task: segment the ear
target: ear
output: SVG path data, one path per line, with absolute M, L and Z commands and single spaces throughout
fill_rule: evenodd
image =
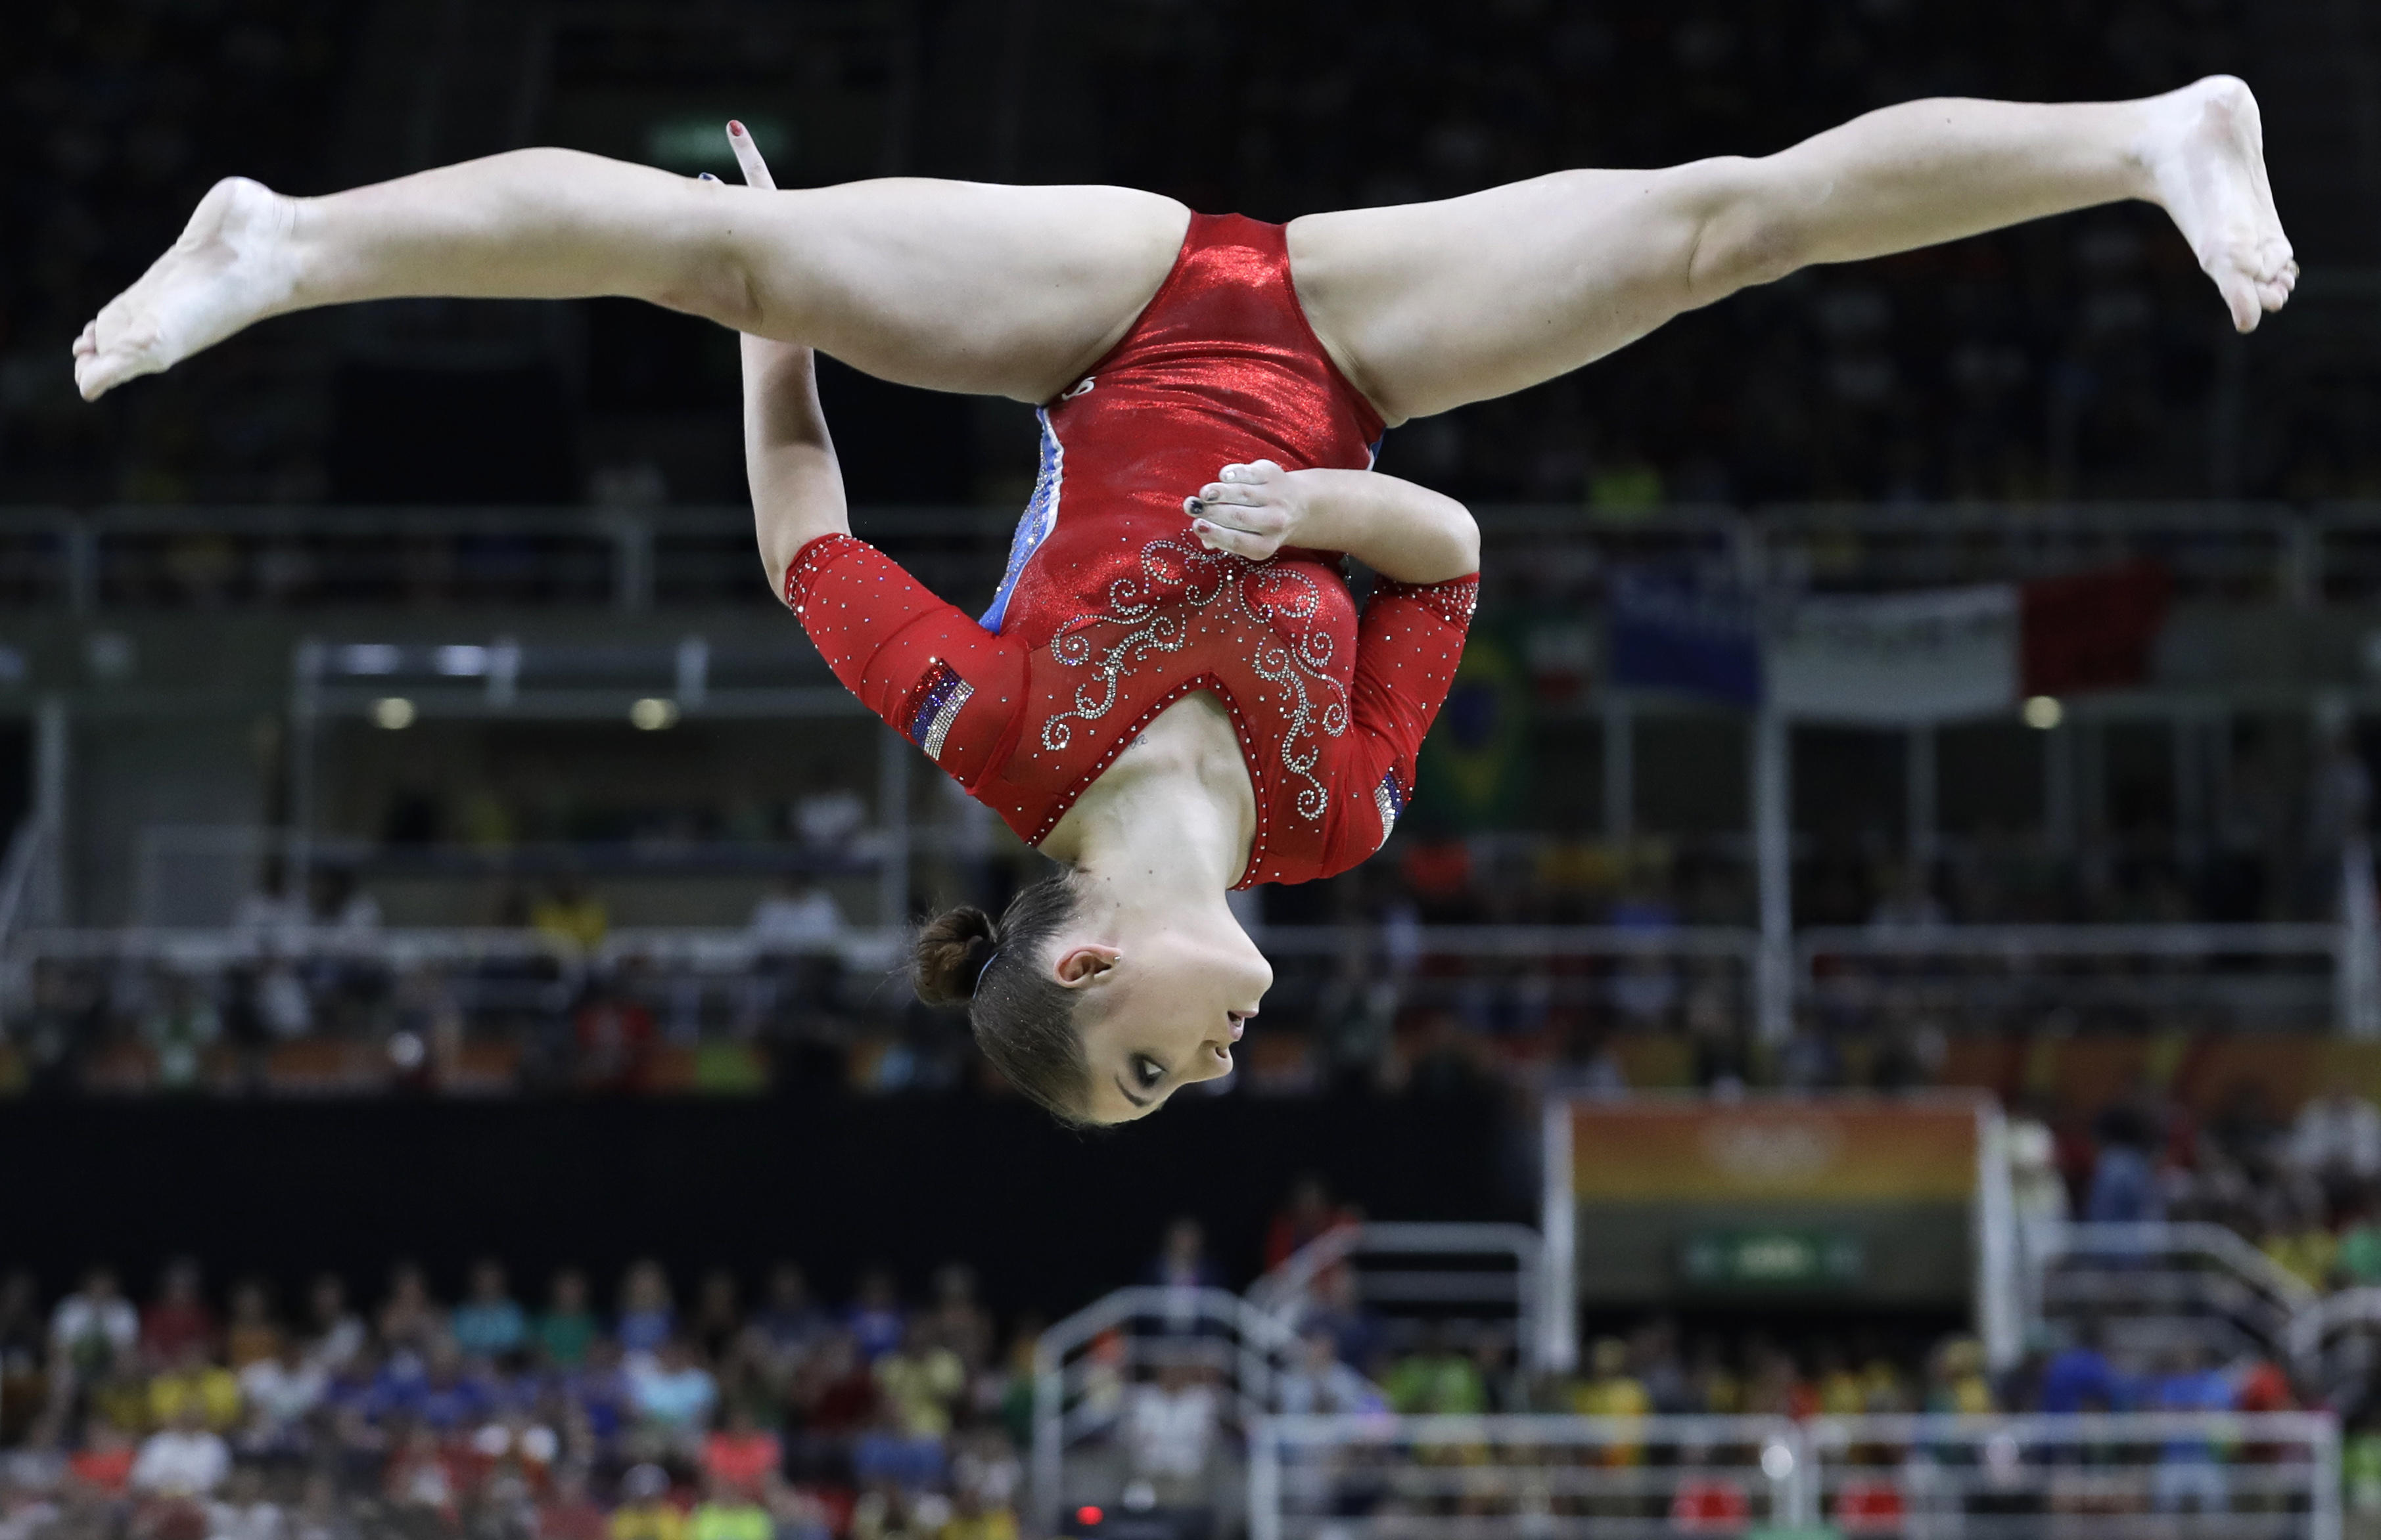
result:
M 1082 988 L 1116 967 L 1122 955 L 1120 949 L 1106 944 L 1086 943 L 1065 951 L 1055 962 L 1055 974 L 1063 988 Z

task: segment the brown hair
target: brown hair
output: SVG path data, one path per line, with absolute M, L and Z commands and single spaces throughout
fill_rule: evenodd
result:
M 1082 1124 L 1091 1074 L 1072 1014 L 1081 998 L 1053 978 L 1043 953 L 1077 910 L 1077 896 L 1069 876 L 1061 873 L 1032 883 L 1015 894 L 996 922 L 980 907 L 961 906 L 938 914 L 919 930 L 912 946 L 913 980 L 918 998 L 929 1005 L 966 1004 L 972 1035 L 985 1056 L 1018 1090 L 1067 1124 Z

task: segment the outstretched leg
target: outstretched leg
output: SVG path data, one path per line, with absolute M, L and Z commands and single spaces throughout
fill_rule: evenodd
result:
M 929 388 L 1047 400 L 1120 338 L 1168 272 L 1190 217 L 1181 204 L 1152 194 L 1102 187 L 1016 188 L 897 178 L 788 192 L 718 187 L 570 151 L 529 149 L 317 199 L 288 198 L 240 178 L 218 184 L 201 203 L 181 238 L 140 280 L 104 309 L 75 345 L 77 382 L 87 399 L 138 375 L 160 371 L 264 317 L 319 306 L 398 297 L 547 298 L 613 295 L 642 298 L 777 340 L 808 344 L 882 378 Z
M 2297 275 L 2265 175 L 2257 104 L 2241 81 L 2218 76 L 2160 97 L 2119 103 L 2031 104 L 1941 98 L 1884 108 L 1764 159 L 1716 159 L 1659 171 L 1569 171 L 1446 201 L 1308 216 L 1290 224 L 1289 250 L 1300 298 L 1332 356 L 1393 422 L 1509 393 L 1571 370 L 1642 335 L 1676 315 L 1809 264 L 1856 261 L 1953 239 L 2059 212 L 2132 198 L 2159 203 L 2172 215 L 2244 333 L 2286 301 Z

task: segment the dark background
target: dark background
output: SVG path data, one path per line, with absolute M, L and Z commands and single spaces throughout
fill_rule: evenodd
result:
M 636 1257 L 661 1256 L 687 1288 L 699 1270 L 725 1265 L 753 1279 L 773 1261 L 799 1260 L 824 1298 L 846 1299 L 858 1269 L 885 1264 L 913 1291 L 944 1262 L 971 1262 L 995 1309 L 1065 1311 L 1142 1277 L 1170 1219 L 1197 1213 L 1232 1284 L 1259 1273 L 1266 1223 L 1299 1172 L 1322 1172 L 1345 1197 L 1386 1219 L 1533 1219 L 1494 1103 L 1453 1097 L 1289 1101 L 1183 1097 L 1162 1116 L 1108 1134 L 1068 1133 L 1020 1101 L 848 1097 L 824 1092 L 751 1101 L 624 1100 L 290 1102 L 0 1102 L 0 1257 L 36 1269 L 47 1291 L 62 1291 L 90 1261 L 112 1260 L 139 1291 L 166 1257 L 185 1253 L 280 1281 L 285 1299 L 320 1269 L 338 1270 L 369 1301 L 397 1257 L 418 1259 L 450 1298 L 473 1257 L 500 1255 L 532 1298 L 552 1267 L 589 1267 L 603 1288 Z

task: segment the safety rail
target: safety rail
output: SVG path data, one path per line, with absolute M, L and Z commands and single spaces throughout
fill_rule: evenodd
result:
M 1313 1302 L 1316 1283 L 1335 1267 L 1350 1267 L 1358 1300 L 1378 1314 L 1386 1307 L 1477 1308 L 1513 1312 L 1523 1359 L 1534 1372 L 1555 1368 L 1547 1316 L 1557 1305 L 1548 1300 L 1544 1241 L 1536 1231 L 1520 1224 L 1480 1222 L 1361 1222 L 1337 1225 L 1307 1243 L 1250 1286 L 1249 1302 L 1295 1330 Z M 1511 1260 L 1510 1269 L 1472 1267 L 1356 1267 L 1357 1259 L 1419 1258 Z
M 2346 1399 L 2361 1402 L 2370 1394 L 2374 1340 L 2381 1337 L 2381 1287 L 2364 1286 L 2341 1290 L 2309 1304 L 2291 1320 L 2289 1337 L 2289 1358 L 2301 1381 L 2324 1392 L 2344 1388 L 2352 1393 Z M 2329 1356 L 2335 1349 L 2352 1340 L 2355 1351 L 2343 1354 L 2337 1363 Z
M 1743 1019 L 1761 986 L 1759 934 L 1740 927 L 1425 926 L 1263 926 L 1255 940 L 1281 968 L 1275 1001 L 1282 1014 L 1307 1012 L 1350 980 L 1395 994 L 1395 1008 L 1497 1016 L 1604 1003 L 1660 1018 L 1687 1005 L 1691 991 L 1713 992 L 1731 1018 Z M 2110 988 L 2101 975 L 2032 968 L 2045 959 L 2137 959 L 2173 964 L 2168 992 L 2198 1020 L 2235 977 L 2218 971 L 2225 958 L 2323 957 L 2334 970 L 2347 945 L 2338 926 L 1941 926 L 1923 932 L 1805 931 L 1798 998 L 1842 1019 L 1865 1006 L 1924 1005 L 1956 1026 L 1997 1027 L 2005 1013 L 1972 987 L 1928 980 L 1926 958 L 1985 959 L 2020 982 L 2036 1013 Z M 371 876 L 472 883 L 495 876 L 554 873 L 620 882 L 690 877 L 874 877 L 878 889 L 906 893 L 907 864 L 900 855 L 941 849 L 945 831 L 929 826 L 866 836 L 840 856 L 817 856 L 789 845 L 518 847 L 500 851 L 392 850 L 332 840 L 310 843 L 311 864 Z M 4 948 L 12 959 L 140 957 L 165 963 L 253 958 L 267 939 L 226 926 L 136 925 L 122 928 L 28 928 L 21 925 Z M 269 941 L 281 952 L 423 963 L 552 950 L 529 931 L 398 927 L 357 932 L 322 925 L 273 931 Z M 781 950 L 739 927 L 641 929 L 610 938 L 589 960 L 664 952 L 710 969 L 746 966 L 755 954 Z M 859 963 L 892 955 L 899 928 L 881 891 L 873 925 L 852 928 L 822 947 Z M 196 903 L 166 902 L 157 842 L 137 843 L 134 891 L 158 921 L 197 916 Z M 1850 957 L 1894 965 L 1855 985 L 1812 961 Z M 2243 1027 L 2315 1030 L 2338 1024 L 2326 1012 L 2284 1020 L 2244 1018 Z M 210 840 L 192 844 L 263 868 L 263 846 Z M 201 893 L 209 912 L 227 912 L 240 885 L 235 879 Z M 2336 993 L 2338 977 L 2303 981 L 2309 994 Z
M 1800 997 L 1840 1015 L 1874 1007 L 1888 995 L 1898 1006 L 1945 1009 L 1990 1021 L 2057 1006 L 2144 1015 L 2221 1012 L 2227 1025 L 2250 1028 L 2278 1025 L 2308 1029 L 2348 1022 L 2348 957 L 2353 942 L 2348 927 L 2330 923 L 1928 925 L 1807 928 L 1794 937 Z
M 2060 1316 L 2094 1317 L 2115 1332 L 2137 1334 L 2146 1342 L 2165 1344 L 2189 1337 L 2225 1352 L 2247 1347 L 2276 1357 L 2294 1356 L 2307 1321 L 2322 1304 L 2315 1291 L 2232 1231 L 2211 1223 L 2099 1223 L 2037 1224 L 2021 1230 L 2021 1243 L 2028 1254 L 2023 1272 L 2033 1293 L 2028 1313 L 2036 1323 Z
M 1253 1429 L 1249 1473 L 1250 1540 L 1581 1540 L 1812 1528 L 1825 1521 L 1844 1535 L 1984 1540 L 2052 1534 L 2235 1540 L 2340 1540 L 2339 1429 L 2326 1413 L 2131 1413 L 2077 1416 L 2021 1415 L 1814 1417 L 1584 1417 L 1523 1414 L 1472 1417 L 1307 1416 L 1265 1418 Z
M 1807 1523 L 1813 1517 L 1798 1429 L 1785 1417 L 1694 1416 L 1605 1417 L 1539 1414 L 1398 1417 L 1344 1415 L 1276 1416 L 1261 1422 L 1252 1432 L 1249 1471 L 1249 1540 L 1601 1540 L 1685 1533 L 1740 1534 L 1752 1524 L 1781 1527 Z
M 1048 1328 L 1035 1344 L 1032 1482 L 1032 1513 L 1045 1534 L 1056 1533 L 1058 1517 L 1070 1504 L 1118 1504 L 1126 1483 L 1110 1439 L 1145 1371 L 1185 1368 L 1223 1380 L 1219 1420 L 1230 1429 L 1248 1429 L 1273 1410 L 1278 1374 L 1288 1366 L 1300 1344 L 1289 1328 L 1236 1293 L 1212 1287 L 1139 1286 L 1116 1291 Z
M 739 507 L 406 508 L 131 506 L 0 509 L 0 600 L 75 611 L 224 603 L 285 608 L 486 602 L 644 607 L 765 600 L 752 552 L 749 511 Z M 1664 506 L 1624 517 L 1564 504 L 1481 506 L 1488 568 L 1537 588 L 1596 591 L 1613 564 L 1645 559 L 1723 559 L 1736 570 L 1822 588 L 1867 589 L 2024 580 L 2136 557 L 2161 561 L 2182 597 L 2288 603 L 2368 602 L 2381 591 L 2381 505 L 2230 503 Z M 988 586 L 1015 518 L 1013 507 L 861 508 L 854 523 L 865 537 L 894 543 L 933 582 Z

